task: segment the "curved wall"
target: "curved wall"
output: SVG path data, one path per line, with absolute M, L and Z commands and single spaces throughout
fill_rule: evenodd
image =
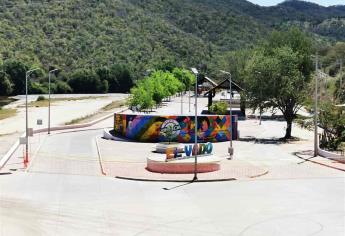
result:
M 194 142 L 195 124 L 195 116 L 172 116 L 140 115 L 118 114 L 114 114 L 114 130 L 116 135 L 140 142 L 165 142 L 170 140 L 174 142 L 187 143 Z M 202 115 L 198 117 L 198 142 L 216 142 L 229 141 L 231 136 L 233 140 L 237 140 L 237 116 L 232 116 L 232 126 L 230 123 L 230 115 Z M 168 133 L 169 135 L 164 135 Z

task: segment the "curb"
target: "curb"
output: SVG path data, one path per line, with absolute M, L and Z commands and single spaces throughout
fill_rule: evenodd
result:
M 113 178 L 124 180 L 134 181 L 147 182 L 163 182 L 180 183 L 197 183 L 214 182 L 220 182 L 233 181 L 238 180 L 235 178 L 230 178 L 218 179 L 202 180 L 198 180 L 194 181 L 190 179 L 188 180 L 164 180 L 152 179 L 138 178 L 124 177 L 120 176 L 116 176 Z
M 98 137 L 95 137 L 95 141 L 97 150 L 99 163 L 102 175 L 106 176 L 106 172 L 104 170 L 102 163 L 102 158 L 100 149 L 98 143 Z
M 113 116 L 114 114 L 115 113 L 111 113 L 94 121 L 88 123 L 73 125 L 69 125 L 53 127 L 50 128 L 51 131 L 55 131 L 72 129 L 76 129 L 89 127 L 94 125 Z M 9 150 L 0 160 L 0 170 L 4 167 L 10 158 L 20 145 L 18 139 L 12 146 Z M 35 134 L 46 132 L 48 131 L 48 128 L 44 128 L 42 129 L 38 129 L 33 131 L 34 135 Z M 120 113 L 125 111 L 128 110 L 128 107 L 117 112 L 119 112 Z M 20 136 L 21 137 L 25 137 L 25 132 Z
M 345 169 L 340 168 L 336 167 L 326 164 L 316 161 L 304 158 L 299 156 L 295 154 L 296 157 L 305 161 L 306 162 L 311 162 L 311 163 L 319 165 L 333 169 L 345 172 Z M 331 159 L 324 157 L 325 158 L 329 160 Z
M 331 160 L 337 161 L 343 163 L 345 163 L 345 156 L 327 151 L 320 148 L 318 150 L 318 154 L 323 157 Z

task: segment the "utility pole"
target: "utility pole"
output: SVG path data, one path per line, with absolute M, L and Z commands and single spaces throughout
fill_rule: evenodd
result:
M 30 76 L 34 71 L 39 70 L 37 69 L 33 69 L 26 72 L 25 85 L 26 95 L 25 99 L 26 109 L 25 108 L 26 114 L 26 130 L 25 134 L 26 134 L 25 152 L 24 163 L 28 163 L 29 153 L 29 143 L 28 141 L 29 137 L 28 116 L 28 80 Z
M 198 141 L 197 137 L 198 123 L 197 103 L 198 91 L 198 83 L 199 73 L 197 69 L 195 68 L 191 68 L 192 72 L 194 73 L 196 78 L 195 85 L 195 119 L 194 123 L 195 129 L 195 134 L 194 147 L 193 149 L 195 157 L 194 168 L 194 174 L 193 181 L 197 181 L 198 180 L 197 175 L 197 166 L 198 148 Z
M 50 121 L 51 115 L 50 117 L 51 111 L 50 113 L 51 109 L 51 74 L 54 72 L 58 71 L 58 69 L 52 69 L 54 70 L 50 70 L 48 74 L 49 82 L 49 93 L 48 97 L 49 95 L 48 102 L 48 134 L 50 134 Z
M 229 76 L 229 87 L 230 91 L 229 104 L 230 124 L 229 132 L 230 134 L 230 142 L 228 150 L 229 155 L 231 160 L 234 154 L 233 142 L 232 137 L 233 133 L 232 126 L 233 122 L 232 121 L 232 77 L 231 73 L 226 71 L 220 70 L 220 72 Z
M 318 55 L 316 56 L 315 75 L 315 92 L 314 117 L 314 157 L 318 156 L 318 113 L 317 109 L 318 105 L 318 79 L 319 75 L 318 70 Z

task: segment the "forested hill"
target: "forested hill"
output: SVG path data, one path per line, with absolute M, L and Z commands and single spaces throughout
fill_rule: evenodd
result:
M 216 56 L 225 52 L 251 46 L 273 29 L 280 29 L 292 25 L 297 25 L 305 29 L 333 40 L 345 40 L 345 6 L 339 6 L 327 8 L 305 2 L 289 1 L 274 7 L 261 7 L 243 0 L 74 0 L 56 1 L 0 0 L 0 61 L 15 57 L 30 64 L 35 64 L 46 67 L 50 64 L 56 65 L 68 71 L 83 67 L 98 67 L 116 63 L 123 63 L 129 65 L 136 71 L 145 71 L 166 62 L 171 62 L 183 65 L 194 65 L 201 62 L 212 62 Z

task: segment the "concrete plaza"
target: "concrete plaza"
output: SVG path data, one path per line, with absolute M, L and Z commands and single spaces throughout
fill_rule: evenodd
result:
M 85 130 L 61 131 L 48 135 L 36 135 L 32 140 L 32 158 L 28 169 L 23 171 L 22 156 L 22 148 L 18 149 L 7 164 L 0 172 L 0 235 L 230 235 L 253 236 L 287 235 L 302 236 L 307 235 L 342 236 L 345 232 L 345 184 L 344 165 L 321 157 L 311 158 L 309 152 L 312 148 L 312 134 L 295 126 L 292 134 L 302 140 L 290 143 L 280 143 L 275 139 L 283 136 L 285 122 L 266 121 L 260 126 L 257 120 L 240 121 L 239 126 L 243 140 L 234 142 L 235 152 L 233 163 L 242 163 L 242 172 L 249 166 L 267 169 L 267 174 L 253 178 L 238 175 L 237 181 L 192 183 L 178 183 L 131 181 L 115 178 L 119 172 L 109 166 L 107 176 L 102 175 L 101 168 L 110 163 L 116 163 L 122 166 L 122 171 L 134 176 L 139 173 L 132 165 L 142 165 L 154 144 L 124 143 L 100 139 L 104 127 L 112 127 L 114 120 L 108 119 Z M 215 152 L 231 165 L 231 161 L 225 159 L 228 143 L 215 144 Z M 162 109 L 178 110 L 180 106 L 178 97 Z M 98 150 L 95 141 L 100 141 Z M 99 150 L 103 153 L 99 159 Z M 183 104 L 188 108 L 188 103 Z

